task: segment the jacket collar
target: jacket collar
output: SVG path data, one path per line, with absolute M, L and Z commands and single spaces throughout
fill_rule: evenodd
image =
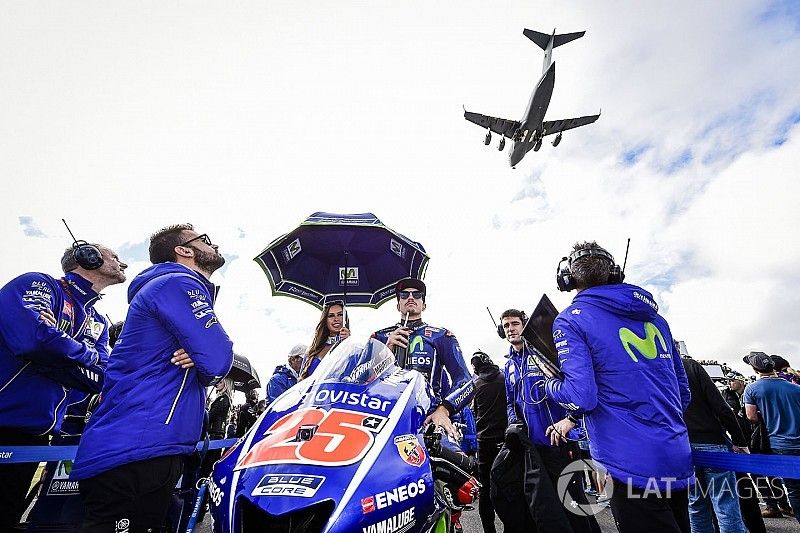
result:
M 521 359 L 525 352 L 525 347 L 523 343 L 523 348 L 521 352 L 518 352 L 515 350 L 513 345 L 509 345 L 509 350 L 505 357 L 508 358 L 517 359 Z
M 102 295 L 93 290 L 92 283 L 81 276 L 73 272 L 69 272 L 64 275 L 64 279 L 69 286 L 70 290 L 70 296 L 76 300 L 76 303 L 82 306 L 85 304 L 101 297 Z
M 202 282 L 206 287 L 212 299 L 212 304 L 215 303 L 220 287 L 216 285 L 209 280 L 202 274 L 198 271 L 194 270 L 187 266 L 179 263 L 173 263 L 180 267 L 185 269 L 190 272 Z

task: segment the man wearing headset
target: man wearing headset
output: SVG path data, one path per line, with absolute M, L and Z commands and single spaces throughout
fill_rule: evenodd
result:
M 64 252 L 61 262 L 64 277 L 55 278 L 43 273 L 26 273 L 12 280 L 0 289 L 0 382 L 0 446 L 48 445 L 49 436 L 59 432 L 66 411 L 68 390 L 98 393 L 102 384 L 103 370 L 108 357 L 108 326 L 104 318 L 94 308 L 104 287 L 125 282 L 125 265 L 109 247 L 78 242 Z M 0 531 L 11 530 L 18 522 L 24 511 L 25 498 L 38 464 L 37 462 L 3 464 L 0 468 Z
M 561 291 L 578 290 L 572 304 L 559 314 L 553 325 L 553 337 L 558 354 L 562 378 L 547 370 L 546 395 L 571 411 L 584 415 L 593 459 L 605 468 L 613 481 L 611 505 L 619 532 L 689 532 L 688 487 L 694 483 L 691 450 L 683 413 L 689 404 L 690 394 L 686 374 L 667 322 L 658 313 L 658 307 L 650 293 L 637 286 L 622 283 L 624 274 L 608 252 L 593 241 L 574 245 L 572 253 L 559 264 L 557 282 Z
M 577 445 L 567 434 L 576 426 L 576 420 L 567 414 L 566 409 L 547 397 L 544 391 L 546 377 L 536 361 L 536 349 L 525 343 L 522 334 L 527 318 L 524 312 L 514 309 L 507 309 L 501 316 L 502 336 L 511 344 L 504 369 L 508 419 L 510 427 L 509 438 L 519 437 L 524 449 L 524 490 L 530 513 L 536 525 L 536 530 L 543 533 L 564 531 L 587 532 L 592 529 L 586 517 L 566 511 L 561 504 L 561 498 L 556 489 L 559 477 L 568 464 L 579 457 Z M 569 496 L 578 503 L 586 502 L 579 479 L 574 475 L 568 486 Z

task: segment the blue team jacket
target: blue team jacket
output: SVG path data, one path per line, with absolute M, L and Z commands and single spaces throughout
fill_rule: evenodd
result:
M 278 397 L 298 382 L 298 376 L 286 365 L 281 365 L 276 367 L 275 371 L 267 383 L 266 392 L 266 401 L 267 405 L 271 404 Z
M 527 427 L 530 440 L 536 445 L 545 446 L 551 446 L 550 438 L 546 435 L 546 428 L 560 421 L 566 417 L 566 411 L 563 407 L 546 396 L 544 387 L 546 378 L 527 350 L 524 354 L 516 352 L 512 346 L 509 351 L 504 369 L 506 387 L 507 413 L 509 424 L 517 422 L 524 422 Z
M 205 387 L 228 374 L 233 360 L 232 343 L 218 321 L 213 308 L 215 287 L 199 274 L 176 262 L 152 265 L 133 280 L 128 291 L 129 308 L 123 329 L 110 357 L 100 402 L 86 426 L 79 445 L 70 479 L 85 479 L 124 464 L 162 456 L 192 453 L 201 434 L 205 403 Z M 170 362 L 173 352 L 182 347 L 190 354 L 195 366 L 188 369 L 179 368 Z
M 693 478 L 691 451 L 683 413 L 691 399 L 686 375 L 667 323 L 660 315 L 651 294 L 637 286 L 626 284 L 613 284 L 593 287 L 580 292 L 569 306 L 560 313 L 554 323 L 553 334 L 564 380 L 547 380 L 545 388 L 548 395 L 569 410 L 584 413 L 592 457 L 605 467 L 613 477 L 641 488 L 653 487 L 653 481 L 661 488 L 686 488 Z
M 68 390 L 73 388 L 88 392 L 99 392 L 102 382 L 103 366 L 108 354 L 108 330 L 106 322 L 93 307 L 99 297 L 88 280 L 74 273 L 69 273 L 59 280 L 43 273 L 28 273 L 15 278 L 0 289 L 0 410 L 0 427 L 12 428 L 26 433 L 39 435 L 58 431 L 63 420 Z M 50 310 L 57 321 L 56 327 L 50 327 L 39 319 L 40 311 Z

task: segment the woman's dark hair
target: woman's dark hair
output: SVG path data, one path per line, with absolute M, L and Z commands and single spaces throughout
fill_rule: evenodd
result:
M 320 353 L 327 344 L 328 338 L 331 334 L 327 327 L 327 317 L 332 307 L 337 305 L 344 308 L 344 301 L 332 301 L 325 304 L 319 321 L 315 329 L 314 337 L 302 365 L 299 375 L 300 379 L 307 377 L 307 373 L 313 357 Z M 349 319 L 346 320 L 345 327 L 349 326 Z

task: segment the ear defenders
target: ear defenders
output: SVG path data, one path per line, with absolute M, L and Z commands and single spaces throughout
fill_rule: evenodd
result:
M 610 262 L 608 284 L 618 284 L 624 281 L 625 276 L 620 266 L 616 264 L 612 255 L 600 246 L 573 251 L 569 257 L 563 257 L 557 266 L 556 280 L 559 291 L 568 292 L 577 288 L 571 269 L 571 265 L 576 261 L 584 257 L 591 256 L 597 256 L 605 258 Z M 565 261 L 568 264 L 564 265 Z
M 87 270 L 95 270 L 101 267 L 104 262 L 101 252 L 98 247 L 91 244 L 85 241 L 80 241 L 76 240 L 72 245 L 73 251 L 73 256 L 77 264 L 81 267 Z
M 86 241 L 82 240 L 77 240 L 66 222 L 66 220 L 62 218 L 64 224 L 70 235 L 73 239 L 72 250 L 73 257 L 76 263 L 81 267 L 87 270 L 95 270 L 101 267 L 104 262 L 101 252 L 97 246 L 90 244 Z
M 506 339 L 506 336 L 504 328 L 502 324 L 502 320 L 501 318 L 501 322 L 497 327 L 497 332 L 500 338 L 502 339 Z M 521 319 L 523 326 L 527 323 L 528 319 L 527 314 L 523 311 L 520 313 L 522 314 Z

